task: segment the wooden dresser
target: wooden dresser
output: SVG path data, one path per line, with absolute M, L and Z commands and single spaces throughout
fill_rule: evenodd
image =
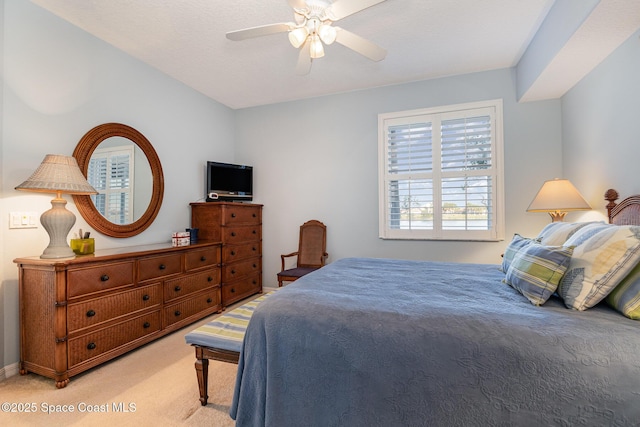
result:
M 220 282 L 221 246 L 219 242 L 201 242 L 186 247 L 172 247 L 169 243 L 98 251 L 94 254 L 61 260 L 43 260 L 38 257 L 20 258 L 13 261 L 19 266 L 21 349 L 21 374 L 32 372 L 55 379 L 57 388 L 65 387 L 71 377 L 206 316 L 222 310 Z
M 208 202 L 206 203 L 191 203 L 191 227 L 199 229 L 198 236 L 205 239 L 218 241 L 222 241 L 222 305 L 225 307 L 251 295 L 262 292 L 262 205 L 256 204 L 229 202 Z

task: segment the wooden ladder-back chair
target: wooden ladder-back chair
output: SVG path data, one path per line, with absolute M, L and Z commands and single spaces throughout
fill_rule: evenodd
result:
M 325 261 L 328 256 L 326 249 L 326 227 L 322 222 L 315 220 L 309 220 L 300 226 L 300 231 L 298 251 L 285 255 L 281 255 L 282 271 L 277 274 L 279 287 L 282 287 L 282 282 L 285 281 L 291 282 L 325 265 Z M 293 256 L 297 256 L 297 262 L 296 267 L 285 270 L 285 259 Z

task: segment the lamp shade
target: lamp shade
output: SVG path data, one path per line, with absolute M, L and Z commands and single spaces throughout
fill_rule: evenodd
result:
M 18 190 L 31 191 L 36 192 L 59 193 L 82 195 L 96 194 L 97 192 L 87 181 L 80 169 L 75 158 L 71 156 L 56 155 L 48 154 L 33 174 L 25 181 L 14 189 Z
M 527 209 L 528 212 L 549 212 L 554 221 L 561 221 L 567 211 L 590 210 L 590 206 L 570 181 L 566 179 L 553 179 L 545 182 Z

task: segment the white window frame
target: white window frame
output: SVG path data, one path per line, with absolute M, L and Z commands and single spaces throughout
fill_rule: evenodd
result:
M 378 115 L 378 154 L 379 184 L 379 237 L 383 239 L 416 240 L 453 240 L 476 241 L 497 241 L 504 240 L 505 229 L 504 210 L 504 168 L 503 153 L 504 149 L 503 134 L 503 99 L 485 101 L 381 114 Z M 441 192 L 443 176 L 451 176 L 450 172 L 441 172 L 440 153 L 440 120 L 462 117 L 470 113 L 491 116 L 491 167 L 478 172 L 482 175 L 491 177 L 491 220 L 488 230 L 451 230 L 443 229 L 442 220 L 442 196 Z M 411 172 L 403 174 L 389 172 L 387 130 L 389 126 L 410 123 L 423 123 L 426 122 L 435 123 L 432 132 L 433 170 L 426 173 L 417 173 Z M 389 183 L 400 179 L 430 179 L 433 183 L 433 209 L 434 213 L 432 229 L 403 229 L 390 227 L 390 196 Z M 476 171 L 461 171 L 452 174 L 460 177 L 478 175 Z

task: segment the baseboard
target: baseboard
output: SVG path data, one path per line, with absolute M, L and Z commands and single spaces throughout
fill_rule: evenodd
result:
M 19 363 L 16 362 L 16 363 L 0 368 L 0 380 L 3 380 L 10 377 L 18 374 L 19 372 Z

